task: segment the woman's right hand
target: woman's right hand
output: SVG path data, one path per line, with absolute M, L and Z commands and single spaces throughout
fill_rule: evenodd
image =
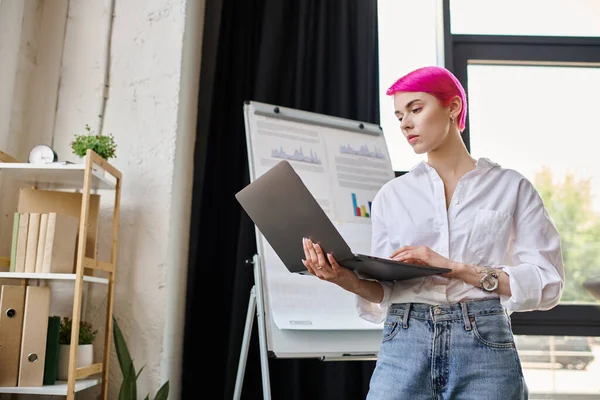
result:
M 344 289 L 355 293 L 360 282 L 360 278 L 351 270 L 338 264 L 332 253 L 325 254 L 319 244 L 315 244 L 309 238 L 303 238 L 303 246 L 306 259 L 303 259 L 302 262 L 310 273 L 318 277 L 319 279 L 334 283 Z

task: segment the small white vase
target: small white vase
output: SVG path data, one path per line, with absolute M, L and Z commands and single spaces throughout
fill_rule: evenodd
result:
M 57 371 L 57 380 L 61 380 L 64 381 L 68 380 L 69 354 L 70 354 L 70 345 L 64 345 L 60 344 L 59 347 L 58 366 Z M 79 345 L 78 349 L 78 353 L 77 368 L 85 367 L 93 364 L 93 344 L 86 345 Z

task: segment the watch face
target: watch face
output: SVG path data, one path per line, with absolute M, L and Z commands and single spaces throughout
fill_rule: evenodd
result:
M 495 277 L 491 275 L 485 275 L 481 280 L 481 285 L 483 289 L 487 291 L 491 291 L 495 290 L 498 286 L 498 279 Z
M 39 145 L 34 147 L 31 151 L 29 155 L 29 162 L 36 164 L 47 164 L 52 163 L 56 161 L 56 154 L 52 148 L 46 145 Z

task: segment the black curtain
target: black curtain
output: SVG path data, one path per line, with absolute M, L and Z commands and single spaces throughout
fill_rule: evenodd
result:
M 182 376 L 182 399 L 218 398 L 231 399 L 233 395 L 250 291 L 253 284 L 253 268 L 245 263 L 256 253 L 254 227 L 233 196 L 249 182 L 247 151 L 242 102 L 249 100 L 379 124 L 378 54 L 376 1 L 351 0 L 212 0 L 206 3 L 194 172 L 193 196 Z M 272 399 L 364 399 L 375 362 L 323 362 L 311 359 L 269 359 Z M 258 347 L 258 336 L 255 319 L 242 393 L 242 399 L 261 399 L 263 394 Z

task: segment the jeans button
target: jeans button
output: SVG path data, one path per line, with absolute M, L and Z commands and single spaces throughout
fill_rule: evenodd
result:
M 435 309 L 434 307 L 434 314 L 437 315 L 441 314 L 441 310 L 440 309 L 436 307 Z

